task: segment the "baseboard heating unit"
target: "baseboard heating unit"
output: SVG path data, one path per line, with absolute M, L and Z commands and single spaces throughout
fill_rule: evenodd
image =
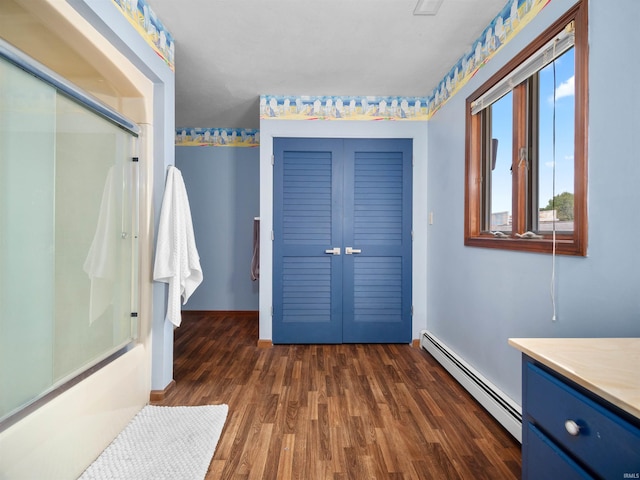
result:
M 430 332 L 423 330 L 420 336 L 420 345 L 436 359 L 508 432 L 519 441 L 522 442 L 522 420 L 521 407 L 485 378 L 438 339 Z

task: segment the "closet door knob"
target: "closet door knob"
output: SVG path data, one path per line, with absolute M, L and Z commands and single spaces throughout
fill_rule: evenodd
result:
M 355 249 L 351 247 L 346 247 L 345 250 L 345 254 L 348 255 L 355 254 L 359 254 L 363 251 L 360 249 Z
M 340 255 L 341 251 L 340 247 L 334 247 L 333 249 L 329 249 L 325 250 L 325 253 L 328 254 L 336 255 Z

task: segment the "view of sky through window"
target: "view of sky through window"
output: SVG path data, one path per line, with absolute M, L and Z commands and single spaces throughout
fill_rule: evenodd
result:
M 539 98 L 539 208 L 545 208 L 554 195 L 553 184 L 553 168 L 554 164 L 553 143 L 554 90 L 555 88 L 555 196 L 565 192 L 574 194 L 574 50 L 572 48 L 539 72 L 540 93 Z M 507 212 L 511 216 L 512 186 L 511 166 L 512 162 L 512 95 L 509 94 L 492 105 L 492 137 L 498 139 L 496 166 L 492 173 L 492 213 Z M 555 65 L 555 83 L 554 80 L 554 63 Z

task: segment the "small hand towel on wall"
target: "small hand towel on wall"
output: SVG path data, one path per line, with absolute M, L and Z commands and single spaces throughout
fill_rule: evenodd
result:
M 156 249 L 154 268 L 154 280 L 169 284 L 167 311 L 166 318 L 176 326 L 181 324 L 181 296 L 185 305 L 191 295 L 204 279 L 196 246 L 189 203 L 183 177 L 177 168 L 170 166 L 168 171 L 164 195 L 161 210 Z

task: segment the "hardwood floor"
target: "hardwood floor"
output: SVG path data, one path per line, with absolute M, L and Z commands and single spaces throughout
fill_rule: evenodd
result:
M 227 403 L 229 414 L 206 479 L 355 479 L 520 479 L 521 463 L 520 445 L 425 351 L 406 345 L 351 344 L 339 345 L 276 345 L 271 348 L 257 348 L 258 322 L 256 313 L 183 312 L 183 321 L 175 336 L 174 377 L 176 385 L 158 405 L 198 405 Z

